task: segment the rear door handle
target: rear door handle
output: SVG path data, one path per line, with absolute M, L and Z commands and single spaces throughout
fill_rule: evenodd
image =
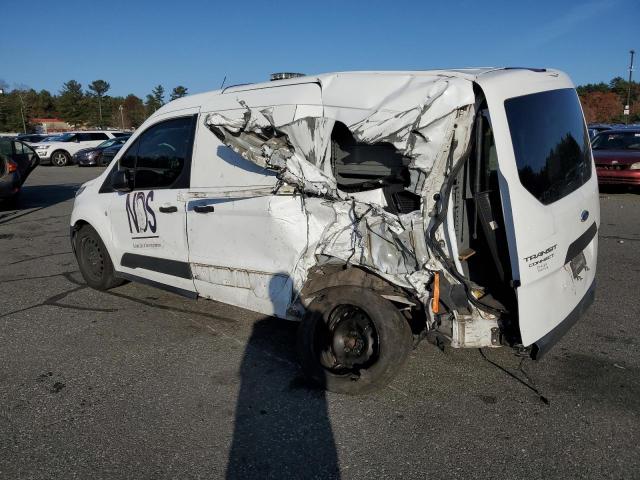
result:
M 178 211 L 176 210 L 178 210 L 176 206 L 160 206 L 159 209 L 160 212 L 165 213 L 173 213 Z
M 214 206 L 210 205 L 197 205 L 193 207 L 193 210 L 198 213 L 209 213 L 214 212 Z

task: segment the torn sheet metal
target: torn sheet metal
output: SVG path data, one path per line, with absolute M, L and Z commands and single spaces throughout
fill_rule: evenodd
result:
M 440 270 L 441 266 L 429 253 L 425 240 L 433 194 L 440 190 L 447 168 L 459 159 L 468 144 L 473 123 L 475 98 L 472 82 L 466 79 L 435 75 L 431 77 L 406 75 L 398 78 L 375 97 L 379 100 L 366 108 L 350 108 L 349 99 L 342 99 L 343 108 L 335 106 L 343 87 L 338 79 L 323 86 L 323 98 L 332 99 L 332 105 L 325 105 L 324 116 L 302 118 L 282 125 L 274 120 L 273 107 L 250 107 L 240 98 L 237 109 L 211 113 L 205 118 L 205 125 L 224 143 L 246 159 L 260 166 L 276 171 L 280 181 L 294 187 L 311 201 L 303 202 L 307 217 L 311 219 L 329 204 L 333 209 L 335 217 L 321 228 L 310 229 L 306 252 L 302 253 L 295 276 L 295 288 L 300 290 L 310 267 L 325 261 L 339 261 L 363 267 L 414 293 L 425 303 L 427 298 L 426 286 L 433 270 Z M 354 195 L 341 190 L 334 174 L 332 162 L 332 133 L 337 121 L 346 125 L 356 141 L 368 144 L 391 143 L 403 157 L 409 158 L 410 179 L 405 189 L 423 198 L 421 208 L 408 214 L 397 214 L 387 211 L 383 194 L 358 192 Z

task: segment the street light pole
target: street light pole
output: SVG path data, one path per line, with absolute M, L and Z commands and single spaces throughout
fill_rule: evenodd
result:
M 123 112 L 124 108 L 122 104 L 119 107 L 120 114 L 121 118 L 121 122 L 122 130 L 124 130 L 124 123 Z
M 629 53 L 630 53 L 629 79 L 628 80 L 628 92 L 627 99 L 624 111 L 626 118 L 626 124 L 630 123 L 629 122 L 630 114 L 630 106 L 631 92 L 633 65 L 635 50 L 631 49 Z

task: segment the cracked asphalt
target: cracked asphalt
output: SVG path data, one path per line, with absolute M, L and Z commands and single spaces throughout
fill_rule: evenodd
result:
M 507 350 L 449 350 L 444 353 L 424 342 L 417 347 L 401 375 L 388 388 L 369 396 L 349 397 L 309 389 L 300 376 L 294 352 L 295 325 L 218 303 L 190 300 L 131 282 L 104 294 L 85 287 L 68 241 L 68 220 L 76 188 L 100 169 L 38 167 L 27 182 L 17 209 L 0 208 L 0 478 L 348 478 L 499 478 L 503 479 L 596 478 L 640 478 L 640 303 L 637 296 L 640 289 L 640 194 L 613 190 L 601 194 L 602 219 L 596 304 L 543 361 L 522 363 Z M 528 382 L 533 382 L 548 403 L 497 366 Z

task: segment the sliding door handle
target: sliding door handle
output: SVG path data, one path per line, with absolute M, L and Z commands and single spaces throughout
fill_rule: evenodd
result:
M 178 211 L 176 210 L 178 210 L 176 206 L 160 206 L 159 209 L 160 212 L 165 213 L 173 213 Z
M 214 212 L 214 206 L 212 205 L 197 205 L 193 207 L 193 210 L 198 213 L 209 213 Z

